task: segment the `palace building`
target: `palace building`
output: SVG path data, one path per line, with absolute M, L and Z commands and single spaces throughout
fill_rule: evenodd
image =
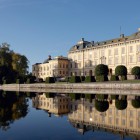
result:
M 32 66 L 32 75 L 35 76 L 37 77 L 35 78 L 40 78 L 44 80 L 47 78 L 45 77 L 63 77 L 68 76 L 68 69 L 69 61 L 67 57 L 60 56 L 56 57 L 53 60 L 49 54 L 48 60 L 47 58 L 43 63 L 37 63 Z
M 140 29 L 135 33 L 129 36 L 124 36 L 124 34 L 121 34 L 119 38 L 98 42 L 91 41 L 93 42 L 85 41 L 83 37 L 76 45 L 72 46 L 68 53 L 68 57 L 70 60 L 70 65 L 69 74 L 70 76 L 73 75 L 77 76 L 84 75 L 84 76 L 89 75 L 94 75 L 94 70 L 97 64 L 104 64 L 108 65 L 110 75 L 111 73 L 112 75 L 115 71 L 116 66 L 120 65 L 124 65 L 127 67 L 128 73 L 129 74 L 131 73 L 131 69 L 135 66 L 140 66 Z
M 74 75 L 77 76 L 81 76 L 94 75 L 94 73 L 95 67 L 99 64 L 103 64 L 108 65 L 110 75 L 114 74 L 116 66 L 121 65 L 123 65 L 127 67 L 128 74 L 131 74 L 131 69 L 135 66 L 140 66 L 140 29 L 137 29 L 139 30 L 135 33 L 129 36 L 124 36 L 124 34 L 121 34 L 119 38 L 112 39 L 104 41 L 98 42 L 90 41 L 92 42 L 86 41 L 85 41 L 83 37 L 78 43 L 71 47 L 68 53 L 68 58 L 66 57 L 60 56 L 56 57 L 53 59 L 51 59 L 51 56 L 46 60 L 42 63 L 37 63 L 32 66 L 32 74 L 38 78 L 42 78 L 44 81 L 46 77 L 65 77 Z

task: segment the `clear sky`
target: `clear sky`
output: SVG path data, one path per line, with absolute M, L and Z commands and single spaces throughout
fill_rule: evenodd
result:
M 10 48 L 16 52 L 26 55 L 30 62 L 30 72 L 31 70 L 31 66 L 36 63 L 41 62 L 41 63 L 50 55 L 53 57 L 60 55 L 67 56 L 68 50 L 82 38 L 88 41 L 101 41 L 115 38 L 119 37 L 120 33 L 120 26 L 121 28 L 121 32 L 125 34 L 126 36 L 138 31 L 137 30 L 140 26 L 140 0 L 0 0 L 0 44 L 6 42 L 10 44 Z

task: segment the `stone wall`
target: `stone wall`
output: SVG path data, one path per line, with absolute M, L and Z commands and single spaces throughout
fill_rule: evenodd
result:
M 50 90 L 54 90 L 58 89 L 63 90 L 74 90 L 78 89 L 83 90 L 87 90 L 87 91 L 92 89 L 93 90 L 107 89 L 116 90 L 140 90 L 140 83 L 119 83 L 115 82 L 111 83 L 103 82 L 105 83 L 77 83 L 71 84 L 73 83 L 63 84 L 47 84 L 43 83 L 43 84 L 38 83 L 32 84 L 8 84 L 2 85 L 1 84 L 0 89 L 5 90 L 15 90 L 17 91 L 32 90 L 30 91 L 35 90 L 45 90 L 43 91 Z

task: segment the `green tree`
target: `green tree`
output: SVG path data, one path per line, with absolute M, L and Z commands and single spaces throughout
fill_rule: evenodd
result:
M 95 69 L 95 75 L 98 76 L 103 76 L 101 75 L 107 76 L 109 71 L 108 68 L 108 66 L 103 64 L 100 64 L 96 66 Z
M 11 67 L 12 58 L 11 53 L 12 52 L 9 48 L 10 45 L 6 43 L 2 43 L 2 45 L 0 45 L 0 64 L 1 66 L 5 65 L 9 67 Z
M 127 68 L 123 65 L 118 65 L 115 69 L 115 75 L 118 76 L 126 76 L 127 74 Z
M 140 67 L 138 66 L 136 66 L 132 68 L 131 73 L 132 74 L 136 76 L 136 78 L 137 80 L 140 75 Z
M 10 45 L 6 43 L 2 43 L 0 46 L 0 81 L 1 83 L 3 78 L 4 79 L 7 81 L 7 80 L 12 82 L 16 81 L 16 78 L 19 77 L 23 77 L 28 74 L 28 64 L 29 62 L 25 55 L 23 55 L 16 53 L 12 50 L 9 49 Z

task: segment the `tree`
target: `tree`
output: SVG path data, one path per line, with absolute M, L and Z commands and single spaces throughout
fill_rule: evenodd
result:
M 16 53 L 12 50 L 9 49 L 10 45 L 6 43 L 2 43 L 2 45 L 0 45 L 0 83 L 2 83 L 2 78 L 9 81 L 10 82 L 15 82 L 17 77 L 23 77 L 28 74 L 28 64 L 29 62 L 25 55 L 23 55 Z
M 136 66 L 132 68 L 131 73 L 132 74 L 136 76 L 136 78 L 137 80 L 140 75 L 140 67 L 138 66 Z
M 2 43 L 2 45 L 0 45 L 0 64 L 1 66 L 5 65 L 9 67 L 11 67 L 12 58 L 11 55 L 11 50 L 9 48 L 10 45 L 6 43 Z
M 139 99 L 135 99 L 131 101 L 132 106 L 135 108 L 140 108 L 140 100 Z
M 117 100 L 119 99 L 115 100 L 115 105 L 118 110 L 123 110 L 127 108 L 127 100 Z
M 12 66 L 14 70 L 18 71 L 20 75 L 23 75 L 28 74 L 28 64 L 29 62 L 27 58 L 26 57 L 26 56 L 16 53 L 12 53 Z
M 100 64 L 96 66 L 95 69 L 95 75 L 98 76 L 103 76 L 101 75 L 107 76 L 109 71 L 108 68 L 108 66 L 103 64 Z
M 115 75 L 118 76 L 126 76 L 127 74 L 127 68 L 123 65 L 118 65 L 115 69 Z

